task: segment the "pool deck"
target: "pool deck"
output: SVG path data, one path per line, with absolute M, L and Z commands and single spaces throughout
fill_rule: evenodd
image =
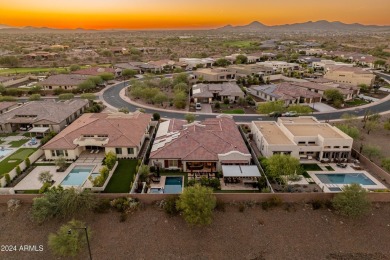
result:
M 342 168 L 333 163 L 329 163 L 329 165 L 335 170 L 333 171 L 308 171 L 308 173 L 316 184 L 321 188 L 323 192 L 339 192 L 342 190 L 338 191 L 332 191 L 328 188 L 340 188 L 340 189 L 349 184 L 326 184 L 322 182 L 321 181 L 316 175 L 323 174 L 335 174 L 358 173 L 362 173 L 372 181 L 376 184 L 374 185 L 363 185 L 361 186 L 369 190 L 383 189 L 387 189 L 388 188 L 366 171 L 364 170 L 356 170 L 351 167 L 351 164 L 347 164 L 347 168 Z
M 65 177 L 68 174 L 65 172 L 56 172 L 57 167 L 55 166 L 38 166 L 32 171 L 17 184 L 14 188 L 14 190 L 39 190 L 42 186 L 43 184 L 39 181 L 38 177 L 41 172 L 48 171 L 53 175 L 52 179 L 55 181 L 54 185 L 58 185 Z

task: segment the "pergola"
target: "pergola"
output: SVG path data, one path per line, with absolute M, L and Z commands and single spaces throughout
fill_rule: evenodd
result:
M 260 172 L 257 166 L 255 165 L 222 165 L 222 171 L 225 183 L 237 183 L 250 184 L 257 183 L 257 179 L 261 176 Z
M 34 133 L 38 135 L 39 134 L 43 136 L 47 133 L 49 132 L 50 128 L 48 127 L 34 127 L 28 131 L 30 133 L 30 137 L 32 133 Z

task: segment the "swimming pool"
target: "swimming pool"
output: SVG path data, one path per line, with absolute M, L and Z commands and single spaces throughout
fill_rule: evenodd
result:
M 345 173 L 335 174 L 331 173 L 333 174 L 315 174 L 315 175 L 322 183 L 327 184 L 348 184 L 357 183 L 363 185 L 376 185 L 376 183 L 374 182 L 363 173 Z
M 88 166 L 80 165 L 76 165 L 69 173 L 61 183 L 61 185 L 66 186 L 78 186 L 83 185 L 87 178 L 94 168 L 94 166 Z
M 165 184 L 164 193 L 167 194 L 177 194 L 182 193 L 183 179 L 183 177 L 177 177 L 167 176 L 165 180 Z
M 5 157 L 13 151 L 12 149 L 0 149 L 0 158 L 1 158 Z

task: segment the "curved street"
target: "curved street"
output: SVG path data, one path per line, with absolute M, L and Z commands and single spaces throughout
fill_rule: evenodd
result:
M 366 110 L 368 109 L 374 113 L 380 113 L 390 111 L 390 99 L 388 95 L 385 101 L 381 101 L 377 103 L 373 103 L 369 105 L 369 108 L 365 107 L 358 107 L 354 109 L 342 109 L 338 111 L 318 113 L 320 112 L 313 113 L 317 118 L 319 120 L 333 120 L 340 119 L 342 114 L 346 113 L 346 112 L 354 114 L 357 116 L 364 116 Z M 110 87 L 104 91 L 101 97 L 107 104 L 113 107 L 118 108 L 127 107 L 131 111 L 135 111 L 138 107 L 124 100 L 120 96 L 120 91 L 127 86 L 127 83 L 121 82 Z M 171 111 L 161 111 L 156 109 L 150 108 L 146 108 L 144 112 L 151 113 L 159 113 L 162 118 L 169 118 L 184 119 L 185 114 L 177 112 Z M 237 122 L 250 122 L 256 120 L 276 120 L 267 116 L 261 115 L 251 115 L 233 115 L 234 120 Z M 211 118 L 217 115 L 196 114 L 197 120 L 203 120 L 206 118 Z

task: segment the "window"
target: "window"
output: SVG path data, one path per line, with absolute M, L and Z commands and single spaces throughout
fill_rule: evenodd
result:
M 117 154 L 122 154 L 122 148 L 115 148 L 116 155 Z
M 324 146 L 325 150 L 326 149 L 332 148 L 329 146 Z
M 178 167 L 178 161 L 176 160 L 168 160 L 168 167 Z
M 134 154 L 134 148 L 127 148 L 127 153 L 130 154 Z
M 54 158 L 56 155 L 55 150 L 51 150 L 51 154 Z
M 334 146 L 334 148 L 340 148 L 340 146 Z
M 64 150 L 56 150 L 56 155 L 59 156 L 64 156 Z
M 349 146 L 343 146 L 343 148 L 349 148 Z

